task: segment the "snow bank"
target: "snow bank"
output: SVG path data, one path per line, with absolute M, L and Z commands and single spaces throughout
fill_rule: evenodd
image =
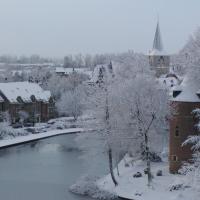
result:
M 33 141 L 37 140 L 54 136 L 59 135 L 66 134 L 70 134 L 79 132 L 83 132 L 85 130 L 81 128 L 71 128 L 69 129 L 57 130 L 53 130 L 42 133 L 26 135 L 27 136 L 19 136 L 15 138 L 11 139 L 8 139 L 0 140 L 0 148 L 11 146 L 24 143 Z
M 100 177 L 92 176 L 84 175 L 86 176 L 81 177 L 76 183 L 69 188 L 69 192 L 70 191 L 73 193 L 82 195 L 87 196 L 89 196 L 96 199 L 103 200 L 110 200 L 115 199 L 118 197 L 113 193 L 111 193 L 108 191 L 100 189 L 96 183 L 99 178 Z

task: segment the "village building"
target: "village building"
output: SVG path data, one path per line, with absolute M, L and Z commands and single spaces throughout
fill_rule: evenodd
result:
M 190 161 L 193 153 L 190 145 L 182 145 L 185 140 L 191 135 L 197 135 L 197 130 L 195 126 L 197 122 L 193 112 L 196 108 L 200 108 L 200 96 L 199 85 L 192 82 L 185 78 L 181 85 L 174 87 L 172 97 L 171 99 L 172 115 L 170 122 L 170 126 L 169 147 L 169 171 L 172 173 L 177 173 L 180 168 L 185 161 Z
M 40 122 L 45 122 L 50 119 L 54 117 L 55 110 L 54 101 L 51 95 L 50 91 L 46 91 L 41 88 L 38 84 L 29 82 L 10 82 L 6 83 L 0 83 L 0 112 L 8 112 L 10 116 L 11 121 L 12 125 L 20 121 L 20 113 L 25 112 L 23 113 L 27 113 L 28 117 L 27 117 L 26 121 L 31 123 Z
M 167 73 L 169 74 L 162 75 L 157 79 L 159 84 L 161 88 L 166 89 L 168 90 L 170 98 L 171 97 L 173 96 L 173 92 L 174 88 L 181 84 L 183 80 L 182 81 L 182 77 L 179 76 L 172 72 Z
M 170 57 L 164 50 L 164 49 L 163 45 L 160 30 L 159 23 L 158 21 L 155 34 L 153 43 L 153 47 L 151 51 L 150 49 L 148 56 L 149 60 L 150 68 L 156 72 L 156 77 L 159 77 L 164 74 L 168 74 L 169 73 L 170 63 Z
M 60 77 L 66 76 L 66 77 L 71 74 L 74 73 L 84 74 L 85 75 L 89 77 L 90 78 L 91 78 L 92 72 L 89 68 L 70 68 L 60 67 L 56 67 L 55 71 L 57 75 L 62 76 Z

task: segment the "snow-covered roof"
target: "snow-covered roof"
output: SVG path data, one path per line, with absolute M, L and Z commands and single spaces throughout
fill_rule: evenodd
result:
M 190 80 L 186 77 L 183 81 L 181 85 L 175 86 L 173 89 L 173 94 L 174 94 L 171 100 L 173 101 L 186 102 L 200 102 L 199 91 L 200 86 L 194 82 Z M 176 94 L 177 92 L 177 96 Z
M 166 87 L 168 88 L 173 87 L 179 84 L 180 82 L 180 80 L 174 77 L 160 77 L 159 79 L 159 83 L 165 87 Z
M 46 102 L 50 100 L 51 95 L 50 91 L 44 91 L 39 85 L 35 83 L 25 82 L 10 82 L 8 83 L 0 83 L 0 90 L 3 95 L 12 103 L 19 103 L 17 99 L 20 97 L 24 102 L 32 102 L 31 97 L 32 96 L 33 96 L 37 99 L 35 100 Z
M 81 73 L 85 74 L 91 77 L 92 71 L 88 68 L 68 68 L 60 67 L 56 67 L 56 73 L 61 73 L 66 75 L 70 74 L 74 72 Z
M 148 55 L 152 56 L 151 55 L 159 56 L 163 56 L 168 55 L 164 50 L 162 51 L 160 51 L 156 49 L 151 49 L 153 50 L 150 50 Z

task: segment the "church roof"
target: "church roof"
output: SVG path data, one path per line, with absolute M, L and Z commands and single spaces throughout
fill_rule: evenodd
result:
M 153 43 L 153 47 L 149 54 L 150 55 L 166 55 L 166 52 L 165 54 L 164 49 L 161 35 L 159 23 L 158 21 L 156 28 L 156 30 Z
M 153 49 L 155 49 L 159 51 L 163 51 L 163 47 L 161 35 L 160 31 L 159 22 L 157 24 L 154 40 L 153 43 Z
M 171 100 L 173 101 L 180 102 L 200 102 L 200 95 L 199 86 L 196 82 L 191 80 L 187 77 L 186 76 L 181 84 L 181 85 L 176 86 L 173 90 L 173 96 Z

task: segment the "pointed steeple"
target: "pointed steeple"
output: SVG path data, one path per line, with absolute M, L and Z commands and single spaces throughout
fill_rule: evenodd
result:
M 155 35 L 153 43 L 153 50 L 162 51 L 163 51 L 163 45 L 160 31 L 159 22 L 158 20 L 157 25 Z

